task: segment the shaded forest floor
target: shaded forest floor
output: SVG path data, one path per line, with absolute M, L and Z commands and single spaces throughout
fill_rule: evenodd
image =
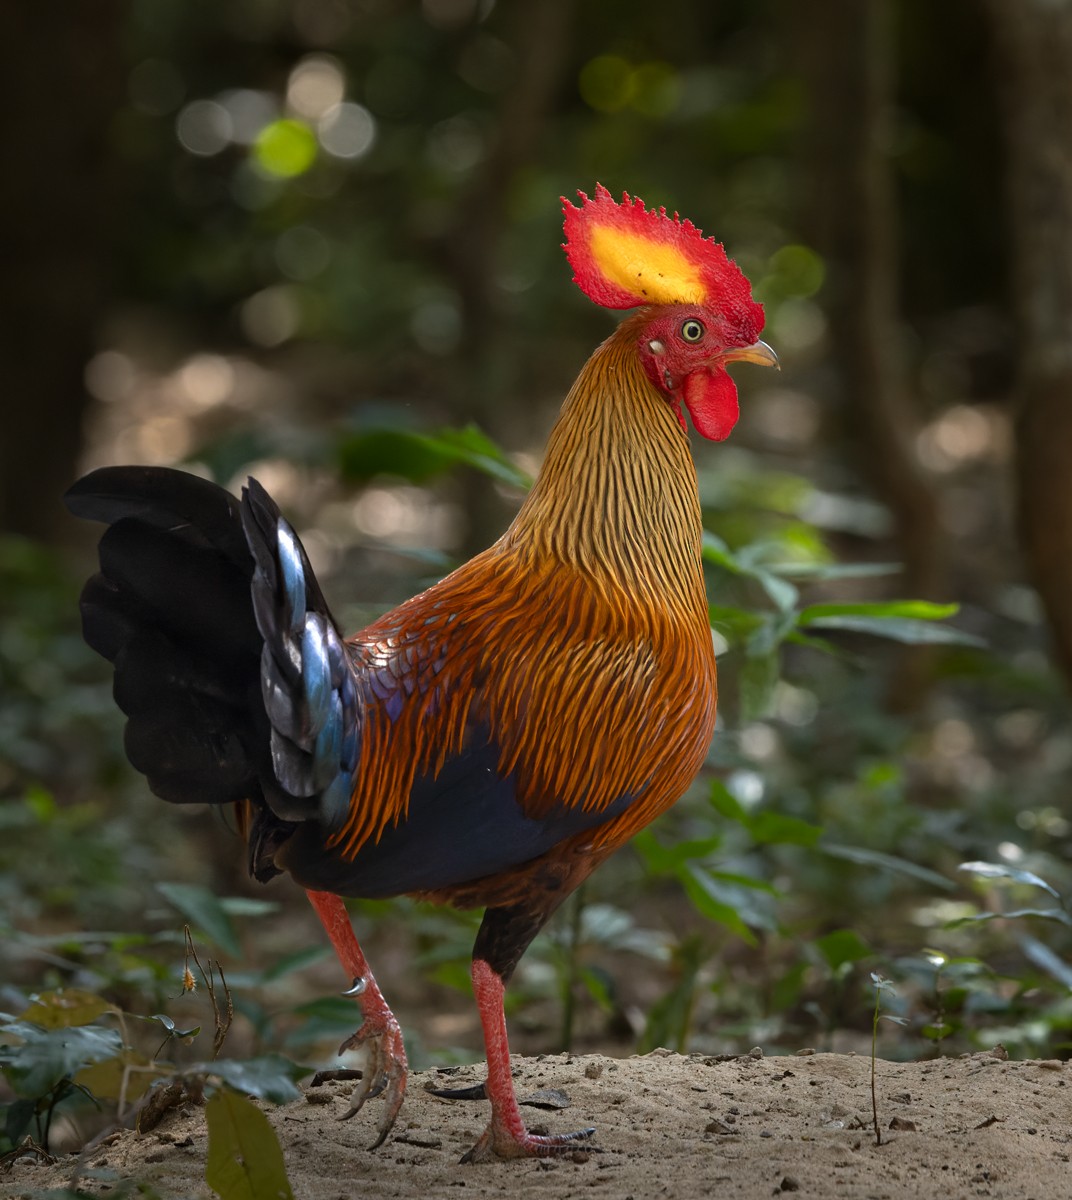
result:
M 594 1123 L 598 1152 L 579 1150 L 566 1159 L 462 1166 L 458 1161 L 483 1127 L 483 1103 L 446 1101 L 428 1095 L 423 1085 L 458 1086 L 481 1079 L 482 1065 L 415 1074 L 395 1132 L 378 1152 L 367 1151 L 373 1123 L 364 1113 L 346 1123 L 332 1119 L 344 1113 L 351 1084 L 331 1084 L 269 1114 L 282 1143 L 294 1195 L 301 1200 L 345 1200 L 364 1196 L 421 1200 L 448 1196 L 562 1198 L 594 1196 L 617 1200 L 651 1197 L 763 1197 L 794 1192 L 801 1196 L 875 1200 L 999 1197 L 1005 1200 L 1065 1200 L 1072 1192 L 1072 1065 L 1055 1061 L 1006 1061 L 996 1052 L 914 1063 L 877 1062 L 878 1100 L 882 1145 L 876 1147 L 871 1114 L 870 1061 L 867 1057 L 824 1053 L 723 1060 L 658 1052 L 621 1060 L 594 1055 L 518 1059 L 516 1073 L 519 1096 L 557 1088 L 570 1100 L 563 1112 L 526 1108 L 529 1124 L 558 1132 Z M 80 1186 L 92 1195 L 112 1195 L 122 1179 L 146 1180 L 167 1200 L 212 1196 L 203 1179 L 207 1139 L 203 1110 L 192 1107 L 172 1114 L 150 1134 L 117 1133 L 86 1160 Z M 15 1198 L 69 1183 L 74 1158 L 48 1166 L 23 1158 L 0 1183 L 0 1192 Z

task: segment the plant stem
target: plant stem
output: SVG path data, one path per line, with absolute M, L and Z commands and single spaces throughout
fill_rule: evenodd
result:
M 876 984 L 871 1049 L 871 1093 L 873 1117 L 873 1123 L 876 1141 L 876 1146 L 881 1146 L 882 1142 L 879 1121 L 877 1103 L 876 1074 L 877 1032 L 879 1020 L 881 991 Z
M 578 965 L 578 956 L 582 938 L 585 884 L 582 884 L 575 893 L 572 901 L 565 950 L 566 959 L 562 983 L 562 1020 L 560 1032 L 560 1046 L 563 1051 L 569 1052 L 571 1048 L 576 1002 L 576 986 L 579 974 Z

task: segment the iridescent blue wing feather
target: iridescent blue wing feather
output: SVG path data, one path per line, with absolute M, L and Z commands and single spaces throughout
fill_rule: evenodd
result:
M 306 820 L 313 816 L 328 833 L 344 819 L 349 805 L 351 783 L 360 750 L 360 711 L 355 664 L 329 611 L 301 542 L 259 483 L 251 478 L 242 498 L 242 520 L 254 566 L 251 583 L 252 604 L 261 638 L 260 677 L 264 707 L 271 724 L 270 747 L 275 778 L 294 802 L 278 815 L 291 820 Z

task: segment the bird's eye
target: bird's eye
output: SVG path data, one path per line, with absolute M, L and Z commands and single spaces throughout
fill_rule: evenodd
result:
M 703 337 L 705 332 L 705 328 L 702 322 L 695 318 L 691 318 L 684 321 L 681 327 L 680 332 L 682 339 L 689 343 L 698 343 Z

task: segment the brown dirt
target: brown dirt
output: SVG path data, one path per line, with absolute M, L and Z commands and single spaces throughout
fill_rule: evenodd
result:
M 565 1091 L 571 1104 L 562 1112 L 525 1108 L 530 1125 L 560 1132 L 589 1123 L 597 1125 L 596 1151 L 579 1151 L 565 1159 L 462 1166 L 458 1161 L 483 1127 L 485 1104 L 431 1098 L 422 1085 L 459 1086 L 481 1079 L 480 1067 L 415 1074 L 396 1130 L 380 1151 L 368 1151 L 374 1120 L 365 1112 L 347 1123 L 332 1119 L 345 1111 L 350 1084 L 332 1084 L 269 1114 L 282 1142 L 295 1200 L 350 1200 L 351 1196 L 433 1200 L 443 1197 L 576 1198 L 756 1198 L 795 1192 L 802 1197 L 890 1200 L 957 1200 L 980 1196 L 1017 1200 L 1068 1200 L 1072 1192 L 1072 1065 L 1055 1061 L 1005 1062 L 999 1052 L 916 1063 L 877 1063 L 881 1145 L 876 1147 L 871 1115 L 870 1062 L 866 1057 L 806 1053 L 790 1057 L 745 1056 L 728 1061 L 660 1052 L 619 1061 L 599 1055 L 519 1059 L 515 1073 L 520 1097 L 548 1087 Z M 203 1179 L 207 1137 L 202 1110 L 192 1108 L 173 1114 L 147 1136 L 123 1131 L 88 1157 L 80 1186 L 105 1196 L 125 1177 L 146 1180 L 166 1198 L 212 1197 Z M 15 1197 L 68 1183 L 75 1159 L 49 1166 L 22 1159 L 0 1183 L 0 1194 Z

